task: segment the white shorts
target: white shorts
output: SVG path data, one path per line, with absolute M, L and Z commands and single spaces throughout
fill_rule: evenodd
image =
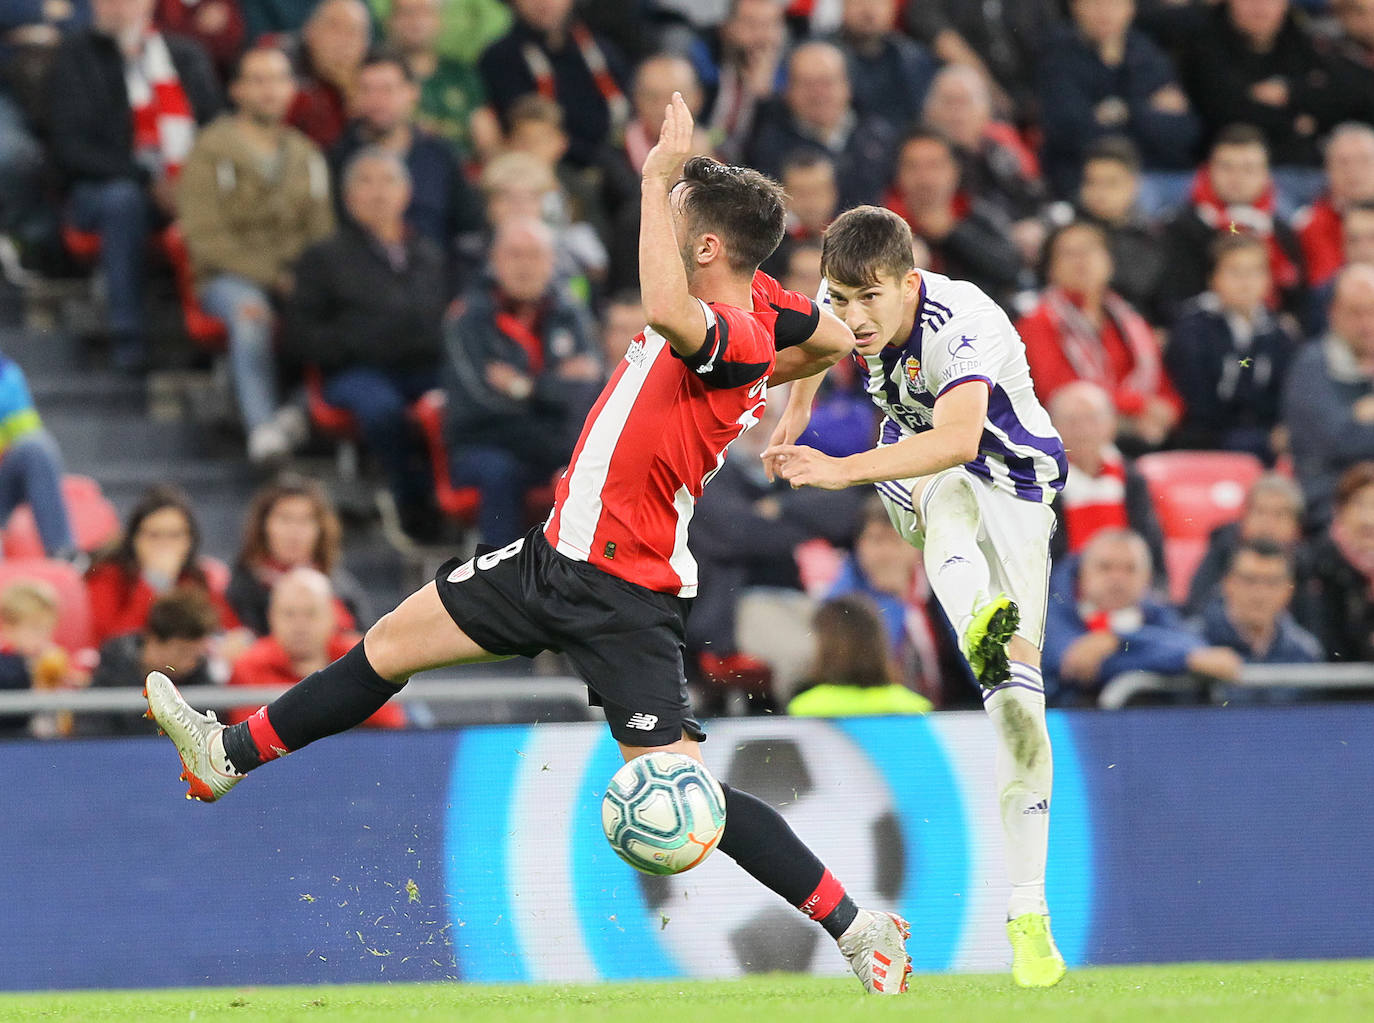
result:
M 1019 605 L 1020 621 L 1016 634 L 1040 649 L 1043 645 L 1051 563 L 1049 544 L 1057 520 L 1050 505 L 1024 500 L 998 489 L 982 477 L 958 467 L 944 472 L 958 472 L 971 482 L 980 507 L 981 529 L 977 540 L 991 571 L 993 592 L 1004 592 Z M 920 550 L 924 547 L 923 515 L 913 509 L 910 496 L 919 481 L 918 477 L 875 484 L 892 523 L 903 539 Z M 930 493 L 928 486 L 921 499 Z

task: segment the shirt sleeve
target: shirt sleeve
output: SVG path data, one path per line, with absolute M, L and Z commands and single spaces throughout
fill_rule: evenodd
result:
M 776 314 L 774 333 L 774 347 L 779 351 L 802 344 L 813 336 L 819 324 L 820 312 L 816 302 L 803 294 L 785 289 L 775 279 L 761 271 L 756 271 L 753 284 L 756 304 L 761 301 L 765 307 Z
M 675 355 L 709 387 L 725 389 L 751 385 L 769 374 L 774 364 L 774 350 L 767 332 L 755 317 L 744 311 L 730 306 L 714 307 L 701 301 L 707 324 L 706 338 L 699 350 L 690 356 Z
M 980 380 L 990 388 L 996 385 L 1005 345 L 1002 326 L 991 316 L 974 312 L 956 314 L 922 346 L 923 369 L 937 398 L 954 386 L 972 380 Z

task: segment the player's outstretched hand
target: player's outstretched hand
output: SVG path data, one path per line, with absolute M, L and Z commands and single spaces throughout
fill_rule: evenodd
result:
M 810 447 L 787 444 L 775 444 L 766 449 L 762 455 L 765 465 L 771 473 L 791 483 L 793 489 L 806 486 L 827 490 L 840 490 L 852 485 L 842 465 L 842 461 Z
M 792 447 L 809 424 L 810 407 L 795 409 L 789 406 L 782 414 L 769 440 L 769 447 L 762 456 L 766 476 L 769 482 L 773 482 L 778 475 L 776 456 L 771 456 L 767 453 L 782 447 Z
M 650 151 L 645 160 L 642 170 L 643 179 L 659 181 L 669 185 L 676 181 L 684 163 L 694 150 L 694 124 L 691 112 L 681 94 L 675 91 L 666 111 L 658 142 Z

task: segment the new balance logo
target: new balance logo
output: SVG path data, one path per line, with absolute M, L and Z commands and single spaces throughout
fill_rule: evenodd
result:
M 1048 814 L 1048 801 L 1043 799 L 1041 801 L 1023 810 L 1023 815 L 1044 814 Z
M 659 719 L 657 715 L 641 713 L 635 713 L 626 721 L 626 727 L 644 731 L 653 731 L 657 726 Z

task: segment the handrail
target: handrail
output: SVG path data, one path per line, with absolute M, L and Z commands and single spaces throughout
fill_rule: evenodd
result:
M 1374 663 L 1323 663 L 1290 665 L 1252 664 L 1243 666 L 1240 678 L 1234 682 L 1224 682 L 1193 675 L 1166 675 L 1141 671 L 1123 673 L 1108 681 L 1099 694 L 1098 706 L 1105 709 L 1117 709 L 1125 706 L 1132 698 L 1145 693 L 1188 693 L 1220 687 L 1231 689 L 1249 689 L 1296 688 L 1318 690 L 1374 689 Z

